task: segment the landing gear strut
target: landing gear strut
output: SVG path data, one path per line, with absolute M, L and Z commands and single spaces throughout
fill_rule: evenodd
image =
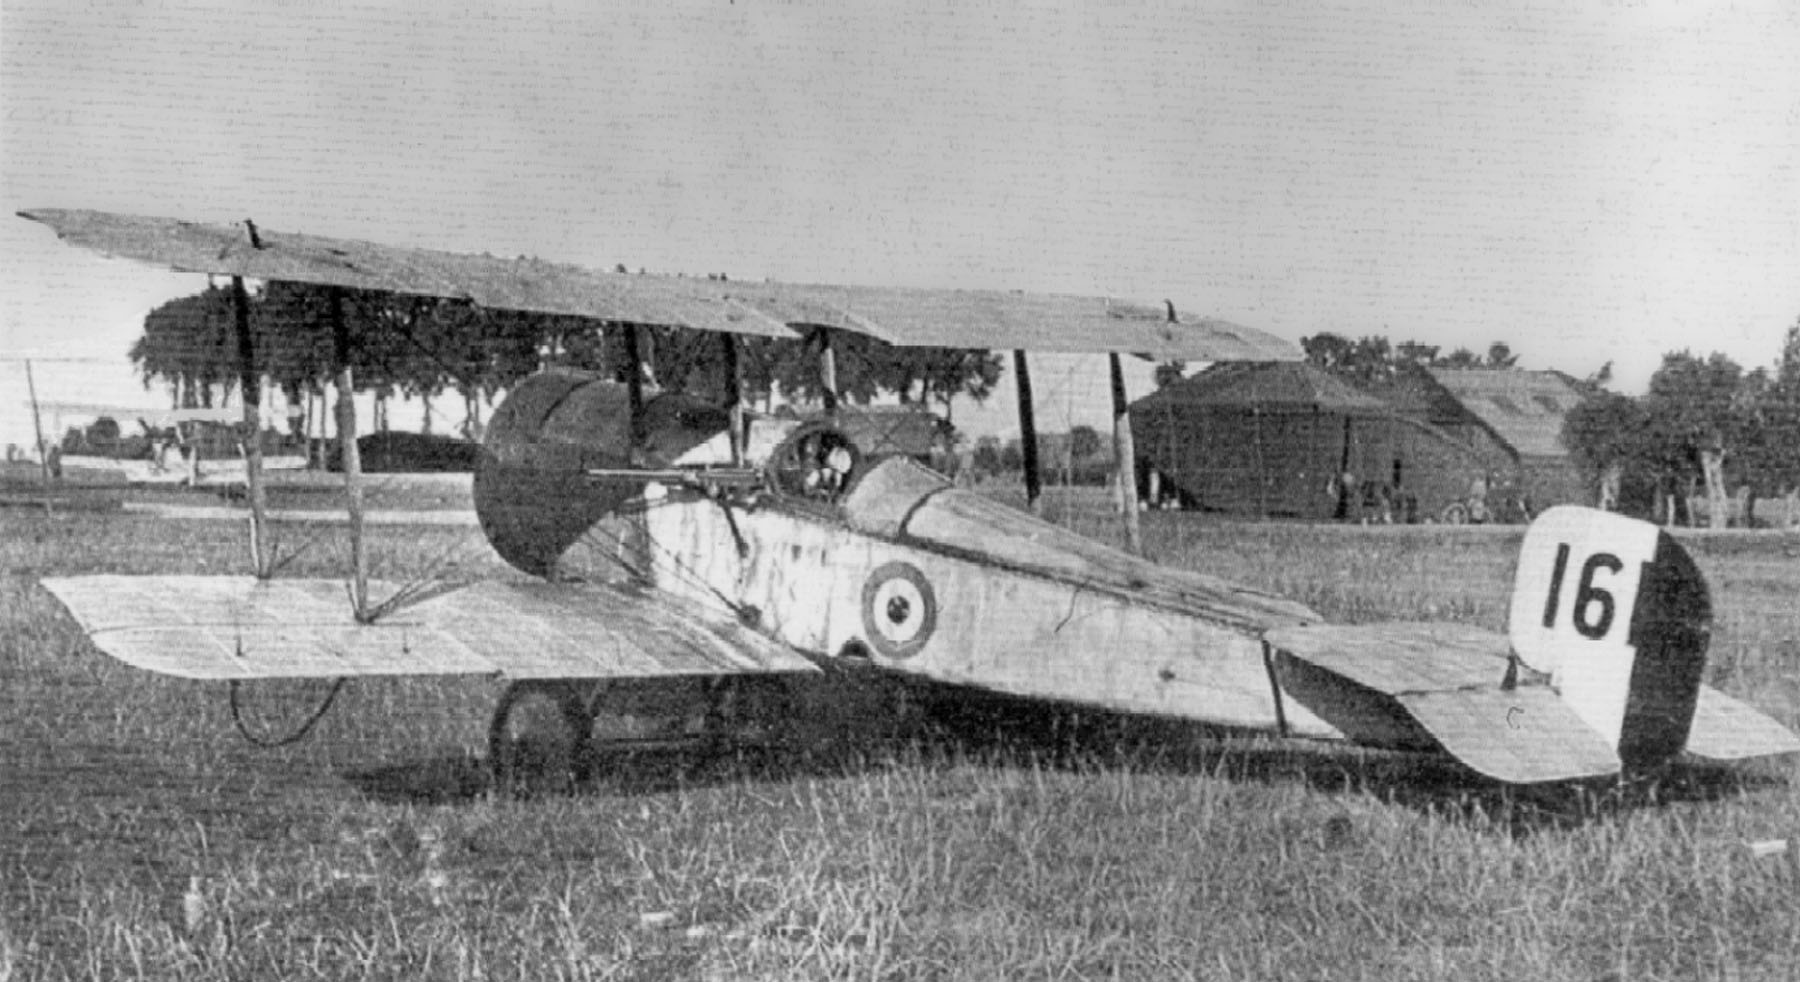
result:
M 534 679 L 512 682 L 499 701 L 489 727 L 489 760 L 495 792 L 503 796 L 566 793 L 593 777 L 604 751 L 697 749 L 715 755 L 747 740 L 769 740 L 787 717 L 787 691 L 784 681 L 768 677 L 725 676 L 620 680 L 568 679 Z

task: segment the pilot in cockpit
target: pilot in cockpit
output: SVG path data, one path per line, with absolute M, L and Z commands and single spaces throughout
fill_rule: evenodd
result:
M 835 431 L 825 430 L 805 437 L 799 450 L 799 459 L 807 465 L 802 488 L 807 497 L 832 502 L 843 492 L 855 462 L 853 451 L 848 439 Z

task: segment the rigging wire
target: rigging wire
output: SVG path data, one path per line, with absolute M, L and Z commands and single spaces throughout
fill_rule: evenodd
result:
M 755 611 L 754 606 L 742 603 L 725 594 L 683 560 L 680 554 L 652 537 L 646 535 L 643 541 L 669 563 L 668 568 L 687 585 L 704 590 L 716 598 L 740 620 L 748 620 Z M 639 581 L 648 581 L 650 571 L 637 569 L 622 556 L 621 552 L 629 547 L 623 532 L 605 528 L 596 522 L 585 534 L 615 548 L 601 550 L 609 558 Z M 647 502 L 618 510 L 618 514 L 640 514 L 648 510 L 676 503 L 671 501 Z
M 274 749 L 294 744 L 305 738 L 331 707 L 339 693 L 348 681 L 348 677 L 338 677 L 330 690 L 312 714 L 293 732 L 281 737 L 272 738 L 253 733 L 245 721 L 240 701 L 241 679 L 232 679 L 229 688 L 229 701 L 232 718 L 236 729 L 245 740 L 260 749 Z

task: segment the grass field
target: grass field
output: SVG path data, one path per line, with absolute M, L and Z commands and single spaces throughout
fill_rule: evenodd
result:
M 1649 792 L 1506 792 L 1406 758 L 1333 752 L 1164 725 L 1063 727 L 1047 740 L 952 739 L 927 729 L 850 734 L 777 752 L 711 760 L 645 756 L 569 797 L 491 800 L 477 753 L 498 686 L 482 679 L 352 683 L 309 740 L 277 751 L 256 750 L 234 735 L 223 688 L 147 676 L 97 655 L 35 580 L 45 574 L 87 572 L 237 572 L 248 568 L 239 527 L 108 514 L 69 516 L 0 511 L 0 926 L 10 978 L 963 979 L 1761 979 L 1792 978 L 1800 959 L 1800 859 L 1752 853 L 1750 842 L 1800 837 L 1800 764 L 1789 761 L 1728 775 L 1682 775 Z M 1439 618 L 1501 627 L 1517 531 L 1377 530 L 1207 523 L 1185 515 L 1151 514 L 1145 536 L 1163 562 L 1217 571 L 1298 597 L 1336 619 Z M 1710 680 L 1800 727 L 1800 549 L 1792 536 L 1691 539 L 1720 608 Z M 376 571 L 402 577 L 427 565 L 453 576 L 505 575 L 474 529 L 372 529 Z M 271 731 L 295 724 L 324 689 L 295 684 L 252 690 L 247 710 Z M 295 574 L 328 575 L 341 567 L 341 531 L 287 530 Z M 1051 514 L 1108 536 L 1103 514 L 1062 502 Z

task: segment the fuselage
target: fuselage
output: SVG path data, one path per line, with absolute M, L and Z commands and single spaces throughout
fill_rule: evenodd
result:
M 832 501 L 770 495 L 743 502 L 677 492 L 651 505 L 642 516 L 641 554 L 657 587 L 698 604 L 729 605 L 787 643 L 819 658 L 860 657 L 895 671 L 1004 693 L 1251 728 L 1284 728 L 1297 735 L 1337 739 L 1341 733 L 1290 700 L 1279 717 L 1261 636 L 1268 629 L 1320 621 L 1310 608 L 1207 575 L 1159 566 L 964 489 L 904 457 L 875 461 Z

